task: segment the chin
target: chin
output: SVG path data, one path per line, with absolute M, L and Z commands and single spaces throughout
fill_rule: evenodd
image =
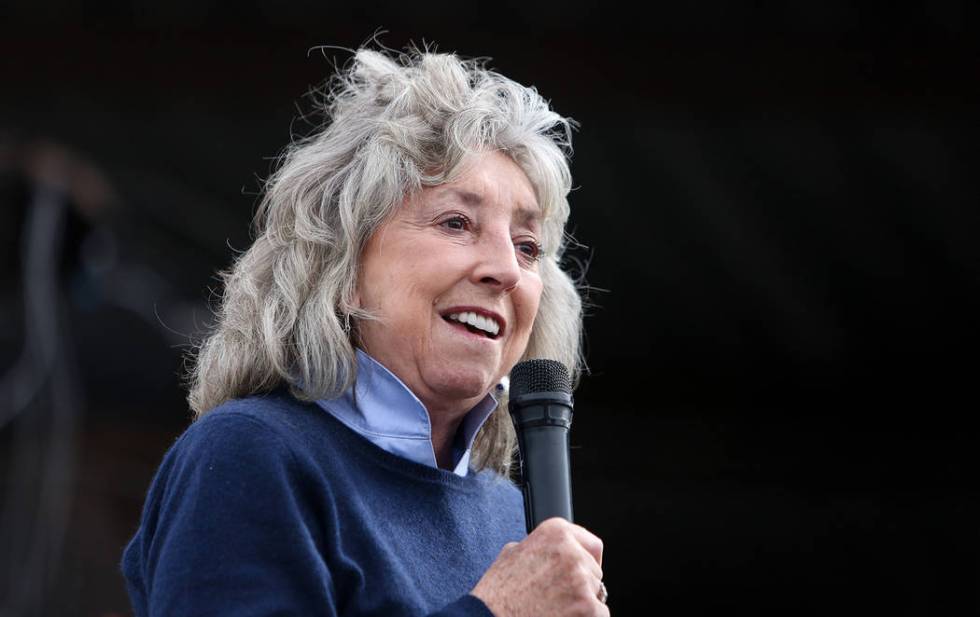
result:
M 429 380 L 429 384 L 432 389 L 440 394 L 440 398 L 447 401 L 455 400 L 461 402 L 481 398 L 491 391 L 495 383 L 494 379 L 495 373 L 485 369 L 467 369 L 460 367 L 454 367 L 454 369 L 442 371 Z

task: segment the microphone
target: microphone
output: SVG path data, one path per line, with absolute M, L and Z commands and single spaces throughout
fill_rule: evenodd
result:
M 573 404 L 569 374 L 564 365 L 557 361 L 546 359 L 532 359 L 516 364 L 510 374 L 510 391 L 509 410 L 517 433 L 521 463 L 521 475 L 528 534 L 544 520 L 556 516 L 572 522 L 572 509 L 568 435 L 571 425 Z

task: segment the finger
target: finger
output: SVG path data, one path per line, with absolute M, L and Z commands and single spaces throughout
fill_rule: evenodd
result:
M 513 554 L 518 550 L 519 544 L 515 542 L 508 542 L 503 546 L 498 555 L 498 560 L 508 560 L 513 558 Z
M 608 595 L 608 591 L 605 585 L 602 581 L 597 581 L 596 590 L 595 594 L 598 600 L 603 604 L 607 604 Z
M 603 555 L 603 543 L 601 539 L 584 528 L 578 525 L 573 524 L 569 526 L 575 538 L 578 542 L 592 557 L 597 565 L 601 568 Z
M 590 578 L 594 580 L 597 588 L 603 577 L 603 572 L 601 568 L 595 560 L 593 556 L 580 545 L 577 545 L 576 551 L 579 556 L 578 559 L 580 565 Z

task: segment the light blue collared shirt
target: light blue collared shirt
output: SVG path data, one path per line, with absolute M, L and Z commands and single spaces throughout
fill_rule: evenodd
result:
M 435 468 L 438 466 L 432 442 L 430 417 L 424 404 L 389 370 L 361 350 L 357 349 L 357 375 L 355 384 L 336 399 L 318 400 L 317 404 L 347 426 L 384 450 L 412 461 Z M 454 466 L 453 473 L 459 476 L 467 476 L 472 444 L 478 431 L 497 407 L 497 400 L 489 394 L 465 415 L 457 431 L 453 446 Z

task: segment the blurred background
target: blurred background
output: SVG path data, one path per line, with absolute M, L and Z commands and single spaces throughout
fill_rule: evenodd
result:
M 977 163 L 980 50 L 977 3 L 951 2 L 874 10 L 824 2 L 671 4 L 629 9 L 610 3 L 274 3 L 208 1 L 157 3 L 11 1 L 0 8 L 0 576 L 0 615 L 129 615 L 130 610 L 117 561 L 136 528 L 146 489 L 164 452 L 191 420 L 181 382 L 185 353 L 208 329 L 218 272 L 246 247 L 260 184 L 291 137 L 311 131 L 309 93 L 350 57 L 346 51 L 373 37 L 392 49 L 426 41 L 466 56 L 490 56 L 499 72 L 539 89 L 560 113 L 576 118 L 571 230 L 582 245 L 572 256 L 589 263 L 588 356 L 592 371 L 578 390 L 572 462 L 577 520 L 605 538 L 607 582 L 613 614 L 703 615 L 730 612 L 973 614 L 980 606 L 980 486 L 977 481 L 977 344 L 980 340 L 980 220 Z

